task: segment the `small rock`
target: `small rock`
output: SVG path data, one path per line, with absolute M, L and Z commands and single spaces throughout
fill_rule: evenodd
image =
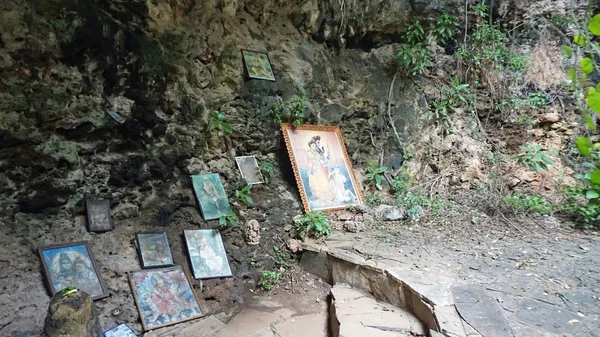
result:
M 340 221 L 347 221 L 352 220 L 354 216 L 353 214 L 348 212 L 344 212 L 344 213 L 339 214 L 337 218 Z
M 132 203 L 124 202 L 126 203 L 121 203 L 114 208 L 113 212 L 114 218 L 120 220 L 133 218 L 139 216 L 140 214 L 139 206 L 136 205 Z
M 363 230 L 365 229 L 365 225 L 363 223 L 355 221 L 350 221 L 345 223 L 344 223 L 343 227 L 346 231 L 354 233 L 358 233 Z
M 561 120 L 561 115 L 555 112 L 551 112 L 553 113 L 546 113 L 539 117 L 539 124 L 550 124 L 558 122 Z
M 375 219 L 379 220 L 390 221 L 396 221 L 400 220 L 405 219 L 406 216 L 404 208 L 394 206 L 386 205 L 379 205 L 374 211 Z
M 254 219 L 247 221 L 245 228 L 245 236 L 244 236 L 246 244 L 251 245 L 258 245 L 260 242 L 260 225 L 258 221 Z
M 45 320 L 44 331 L 47 337 L 83 336 L 98 337 L 103 336 L 98 317 L 95 312 L 92 298 L 87 293 L 80 291 L 67 295 L 60 291 L 50 301 L 47 315 Z
M 298 253 L 296 252 L 302 251 L 302 241 L 295 239 L 289 239 L 287 243 L 287 246 L 289 250 L 293 253 Z

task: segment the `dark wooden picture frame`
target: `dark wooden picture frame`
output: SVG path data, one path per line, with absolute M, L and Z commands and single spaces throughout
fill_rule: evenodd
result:
M 247 78 L 252 79 L 265 80 L 274 82 L 276 81 L 274 71 L 268 53 L 256 51 L 251 50 L 241 49 L 242 58 L 244 66 L 244 72 Z M 253 66 L 248 64 L 250 60 L 255 60 L 258 56 L 262 56 L 263 60 L 267 62 L 268 69 L 265 67 L 262 69 L 266 72 L 270 72 L 270 74 L 264 75 L 258 74 L 253 68 Z M 260 66 L 265 66 L 263 64 L 257 64 Z
M 166 231 L 159 231 L 157 232 L 139 232 L 135 234 L 136 238 L 136 244 L 138 252 L 140 263 L 143 269 L 157 268 L 170 267 L 174 265 L 174 262 L 171 250 L 170 248 Z M 145 253 L 151 254 L 152 247 L 146 247 L 144 236 L 155 236 L 154 243 L 162 242 L 163 252 L 166 253 L 166 261 L 163 263 L 155 262 L 151 261 Z M 155 249 L 157 250 L 156 254 L 161 254 L 161 252 L 158 252 L 158 245 Z M 156 240 L 160 238 L 160 241 Z
M 233 276 L 229 262 L 220 233 L 217 229 L 195 229 L 193 230 L 184 230 L 183 235 L 187 250 L 192 276 L 195 279 L 225 278 Z M 215 255 L 209 257 L 201 248 L 201 244 L 198 239 L 203 240 L 206 247 L 206 251 Z M 206 267 L 203 271 L 199 270 L 200 266 Z M 194 236 L 193 234 L 199 234 L 199 238 Z
M 151 330 L 171 325 L 196 319 L 203 317 L 204 315 L 201 310 L 198 297 L 193 288 L 191 280 L 185 270 L 180 266 L 174 266 L 169 268 L 159 269 L 144 270 L 128 273 L 128 277 L 133 296 L 143 329 L 145 331 Z M 136 274 L 144 273 L 148 274 L 153 273 L 166 273 L 179 270 L 184 276 L 189 288 L 184 290 L 190 290 L 200 313 L 193 316 L 178 320 L 174 320 L 167 323 L 154 325 L 155 326 L 149 326 L 140 307 L 140 303 L 138 295 L 138 288 L 134 280 Z M 177 295 L 181 295 L 181 291 L 180 293 Z
M 47 286 L 52 297 L 59 291 L 68 286 L 74 286 L 80 290 L 88 292 L 94 301 L 105 298 L 109 296 L 106 286 L 102 277 L 98 266 L 88 242 L 85 241 L 70 243 L 60 244 L 38 247 L 38 253 L 41 260 Z M 60 268 L 64 268 L 59 263 L 71 263 L 71 272 L 76 273 L 73 277 L 74 280 L 82 281 L 90 277 L 91 268 L 93 268 L 93 272 L 97 280 L 97 286 L 101 292 L 94 294 L 90 289 L 81 284 L 64 284 L 58 290 L 55 283 L 61 283 L 60 278 L 64 275 L 69 276 L 66 271 L 61 271 L 62 275 L 55 275 L 51 269 Z M 51 250 L 62 250 L 51 255 L 59 255 L 51 258 L 49 255 Z M 76 247 L 84 246 L 86 256 L 77 256 L 84 253 L 81 248 L 76 250 Z M 58 260 L 56 265 L 48 265 L 48 260 L 53 261 Z M 85 261 L 81 261 L 82 258 L 89 260 L 89 266 Z M 78 266 L 82 266 L 84 270 L 78 270 Z M 76 256 L 73 261 L 69 255 Z M 84 262 L 83 266 L 80 262 Z
M 86 211 L 88 231 L 93 232 L 104 232 L 113 230 L 113 224 L 111 215 L 110 204 L 110 200 L 98 199 L 87 199 L 85 203 L 86 207 Z M 95 226 L 100 221 L 104 221 L 108 224 L 104 226 Z M 100 213 L 104 210 L 104 214 Z

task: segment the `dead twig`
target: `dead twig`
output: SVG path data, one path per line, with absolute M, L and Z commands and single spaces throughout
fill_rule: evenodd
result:
M 384 151 L 383 147 L 380 148 L 376 146 L 372 132 L 369 130 L 366 131 L 370 134 L 371 143 L 372 145 L 375 149 L 380 151 L 379 165 L 377 166 L 382 166 L 383 164 L 384 155 Z
M 400 149 L 402 153 L 404 153 L 403 146 L 402 142 L 395 126 L 391 113 L 391 106 L 393 98 L 393 91 L 395 82 L 399 73 L 399 69 L 394 75 L 390 84 L 388 96 L 387 112 L 390 124 L 391 124 L 393 130 Z

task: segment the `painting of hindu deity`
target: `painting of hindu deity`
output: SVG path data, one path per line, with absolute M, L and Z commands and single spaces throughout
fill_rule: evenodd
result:
M 69 286 L 74 287 L 89 294 L 95 300 L 107 297 L 108 293 L 103 281 L 100 276 L 100 273 L 87 242 L 73 243 L 49 246 L 39 248 L 39 252 L 50 292 L 52 296 L 58 292 Z
M 193 276 L 196 279 L 205 279 L 231 276 L 231 271 L 221 237 L 219 231 L 215 229 L 207 230 L 184 230 L 184 234 L 192 268 Z
M 172 266 L 174 264 L 166 232 L 162 231 L 163 232 L 150 232 L 136 233 L 136 243 L 142 268 L 151 268 Z
M 340 129 L 334 126 L 326 126 L 306 125 L 295 127 L 283 122 L 282 127 L 284 137 L 306 212 L 323 210 L 323 211 L 340 209 L 362 203 L 361 189 L 354 176 L 351 164 L 344 145 Z
M 86 208 L 88 228 L 89 232 L 103 232 L 112 230 L 113 228 L 110 211 L 110 204 L 109 200 L 86 200 Z
M 242 156 L 235 158 L 237 164 L 240 172 L 242 176 L 248 184 L 257 184 L 264 183 L 264 180 L 259 168 L 256 158 L 253 156 Z
M 197 318 L 203 315 L 199 306 L 196 296 L 184 271 L 180 266 L 170 268 L 138 271 L 129 274 L 130 283 L 134 297 L 140 316 L 143 328 L 145 331 Z
M 274 74 L 267 54 L 259 52 L 246 50 L 242 50 L 243 59 L 248 77 L 254 79 L 259 79 L 266 80 L 275 81 Z
M 104 337 L 137 337 L 133 331 L 127 324 L 123 323 L 115 327 L 104 332 Z
M 193 186 L 204 220 L 218 219 L 222 216 L 226 215 L 232 211 L 230 204 L 220 178 L 218 174 L 214 173 L 209 174 L 197 175 L 191 176 Z

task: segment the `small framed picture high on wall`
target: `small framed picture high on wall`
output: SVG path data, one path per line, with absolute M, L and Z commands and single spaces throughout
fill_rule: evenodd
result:
M 129 279 L 144 331 L 146 331 L 173 324 L 198 318 L 203 315 L 200 308 L 194 291 L 191 286 L 190 282 L 181 266 L 172 267 L 172 268 L 137 271 L 129 274 Z
M 247 76 L 252 79 L 258 79 L 262 80 L 275 81 L 275 78 L 268 55 L 265 53 L 255 51 L 245 50 L 241 50 L 242 54 Z
M 89 232 L 104 232 L 112 230 L 113 228 L 110 211 L 110 200 L 92 200 L 88 199 L 86 202 L 86 209 L 88 228 Z
M 264 183 L 264 179 L 261 173 L 255 156 L 241 156 L 239 157 L 235 157 L 236 162 L 238 166 L 240 173 L 247 183 L 252 185 Z
M 95 300 L 101 299 L 109 296 L 98 267 L 87 242 L 73 243 L 54 245 L 39 248 L 39 253 L 50 292 L 51 296 L 67 287 L 71 286 L 88 293 Z
M 168 241 L 166 232 L 162 231 L 163 232 L 148 232 L 136 233 L 136 244 L 138 249 L 139 257 L 142 268 L 153 268 L 174 266 L 173 259 Z
M 224 247 L 219 231 L 215 229 L 207 229 L 205 230 L 184 230 L 184 235 L 191 263 L 193 276 L 196 279 L 203 279 L 225 277 L 233 276 L 232 275 Z

